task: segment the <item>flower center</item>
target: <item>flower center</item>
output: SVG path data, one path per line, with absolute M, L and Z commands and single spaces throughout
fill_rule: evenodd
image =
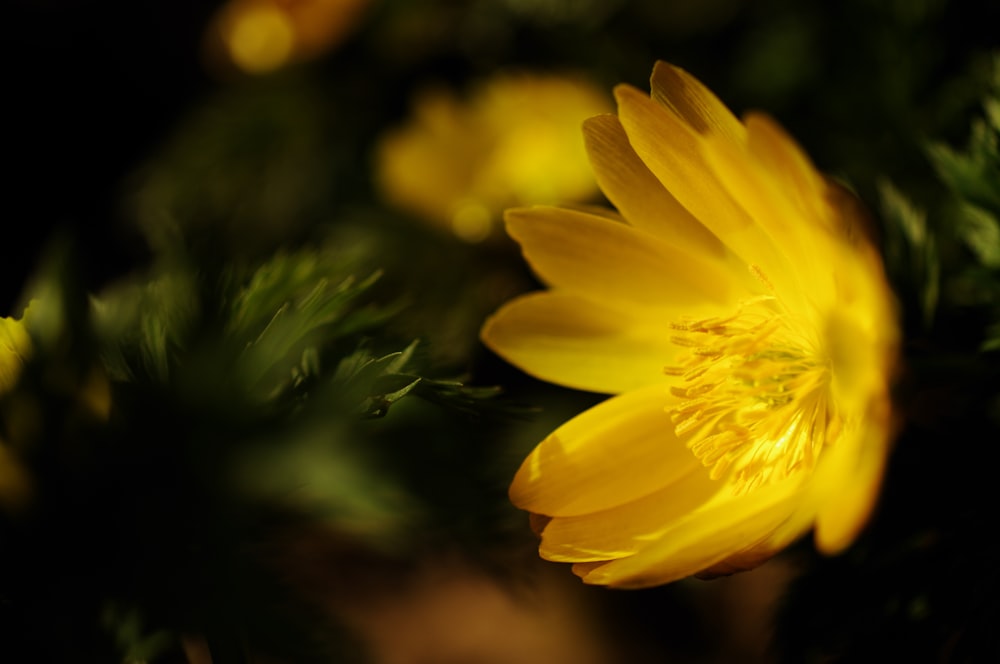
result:
M 829 366 L 792 321 L 778 309 L 774 296 L 763 296 L 744 302 L 732 316 L 699 320 L 683 320 L 673 324 L 673 343 L 688 350 L 679 356 L 677 365 L 664 368 L 667 374 L 681 377 L 685 383 L 671 390 L 681 401 L 669 410 L 677 433 L 716 480 L 730 472 L 735 493 L 744 493 L 756 487 L 788 477 L 791 473 L 812 468 L 827 437 L 828 423 Z

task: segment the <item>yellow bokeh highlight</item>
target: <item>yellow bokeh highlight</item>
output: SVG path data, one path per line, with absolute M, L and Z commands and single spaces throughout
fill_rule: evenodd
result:
M 233 61 L 243 70 L 253 73 L 262 73 L 276 69 L 285 63 L 291 56 L 295 43 L 294 29 L 286 15 L 272 6 L 253 7 L 236 16 L 229 30 L 223 37 Z
M 230 0 L 221 7 L 206 30 L 206 44 L 209 66 L 216 69 L 229 68 L 248 74 L 266 74 L 293 63 L 313 59 L 333 49 L 347 37 L 358 23 L 371 0 Z
M 609 95 L 580 77 L 508 72 L 478 84 L 464 98 L 449 90 L 427 88 L 414 98 L 410 119 L 382 136 L 375 153 L 376 182 L 385 198 L 391 204 L 442 229 L 446 229 L 467 242 L 481 242 L 492 236 L 504 208 L 535 204 L 571 204 L 591 201 L 598 193 L 580 133 L 580 125 L 587 117 L 612 110 Z
M 464 241 L 471 243 L 481 242 L 488 238 L 492 230 L 492 212 L 484 205 L 475 201 L 469 201 L 459 205 L 452 217 L 451 227 L 454 234 Z

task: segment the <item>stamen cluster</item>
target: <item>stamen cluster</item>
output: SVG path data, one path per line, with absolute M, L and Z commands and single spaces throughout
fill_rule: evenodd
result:
M 828 367 L 785 315 L 776 311 L 774 297 L 766 296 L 745 302 L 737 312 L 727 317 L 673 322 L 671 342 L 688 350 L 680 356 L 678 365 L 664 368 L 666 374 L 682 377 L 685 385 L 670 388 L 681 401 L 669 409 L 676 433 L 711 472 L 713 480 L 732 472 L 734 492 L 739 494 L 788 476 L 797 471 L 811 469 L 828 438 Z

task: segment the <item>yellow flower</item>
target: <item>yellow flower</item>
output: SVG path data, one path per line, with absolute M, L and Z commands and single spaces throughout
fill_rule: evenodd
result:
M 12 389 L 19 378 L 25 359 L 30 355 L 32 348 L 31 340 L 23 321 L 4 316 L 0 321 L 0 397 Z M 15 453 L 8 447 L 4 440 L 0 437 L 0 511 L 8 511 L 22 506 L 30 494 L 31 486 L 30 477 Z
M 0 318 L 0 395 L 4 394 L 14 386 L 20 374 L 25 359 L 30 353 L 32 347 L 30 337 L 24 325 L 23 318 L 19 320 L 9 317 Z
M 610 111 L 610 100 L 590 83 L 570 76 L 526 74 L 502 74 L 477 86 L 464 101 L 443 90 L 427 90 L 415 100 L 412 120 L 382 137 L 376 151 L 376 180 L 388 201 L 470 242 L 487 240 L 504 207 L 533 204 L 576 203 L 592 199 L 598 192 L 579 133 L 579 125 L 590 115 Z
M 587 149 L 600 186 L 620 214 L 541 207 L 508 211 L 507 228 L 548 290 L 523 296 L 505 305 L 486 322 L 481 337 L 495 352 L 534 376 L 569 387 L 617 395 L 570 420 L 541 442 L 524 462 L 509 488 L 512 502 L 533 514 L 543 558 L 570 563 L 585 582 L 632 588 L 660 584 L 691 575 L 709 576 L 753 568 L 811 529 L 821 552 L 838 553 L 854 540 L 873 510 L 890 441 L 889 384 L 896 356 L 898 332 L 891 293 L 855 200 L 816 171 L 804 153 L 769 117 L 750 112 L 740 123 L 703 84 L 678 68 L 659 61 L 652 72 L 651 97 L 626 84 L 615 88 L 619 114 L 593 117 L 584 126 Z

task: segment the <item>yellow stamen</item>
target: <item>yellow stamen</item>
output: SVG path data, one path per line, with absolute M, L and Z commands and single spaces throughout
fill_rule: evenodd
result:
M 670 326 L 675 332 L 670 339 L 685 351 L 678 359 L 678 365 L 665 367 L 665 373 L 683 378 L 684 384 L 671 389 L 681 401 L 669 410 L 677 435 L 685 438 L 688 447 L 717 480 L 730 473 L 735 493 L 741 493 L 812 467 L 826 440 L 832 417 L 829 411 L 829 364 L 808 339 L 798 332 L 793 319 L 781 311 L 774 296 L 764 296 L 746 301 L 733 315 L 723 318 L 678 321 Z

